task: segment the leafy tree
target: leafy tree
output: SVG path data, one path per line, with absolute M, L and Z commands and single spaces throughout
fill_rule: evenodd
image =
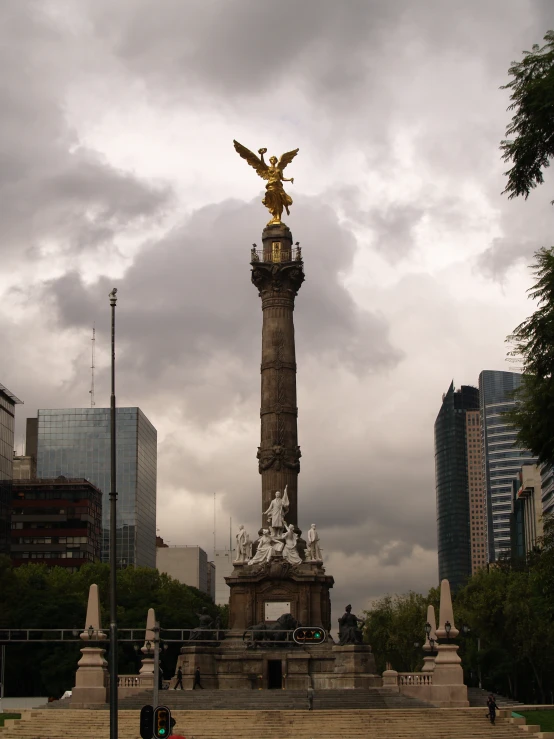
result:
M 531 316 L 521 323 L 506 340 L 513 345 L 509 355 L 519 361 L 523 370 L 522 385 L 516 390 L 515 398 L 518 402 L 512 411 L 506 413 L 507 420 L 518 430 L 518 442 L 538 457 L 539 462 L 554 463 L 554 249 L 541 248 L 535 255 L 536 261 L 532 268 L 537 280 L 528 292 L 531 298 L 537 301 L 539 307 Z
M 511 198 L 522 195 L 527 198 L 531 190 L 543 182 L 543 170 L 549 166 L 549 161 L 554 155 L 554 31 L 548 31 L 544 38 L 546 42 L 545 46 L 533 45 L 531 52 L 524 51 L 523 61 L 513 62 L 508 73 L 514 78 L 500 89 L 510 89 L 512 102 L 508 109 L 516 111 L 506 131 L 507 139 L 500 142 L 504 161 L 513 163 L 512 168 L 505 173 L 508 177 L 508 183 L 504 192 Z
M 412 671 L 421 669 L 423 656 L 421 647 L 425 639 L 424 626 L 426 622 L 427 608 L 430 601 L 438 608 L 438 590 L 434 589 L 430 594 L 430 598 L 414 592 L 403 595 L 387 595 L 375 602 L 370 610 L 365 612 L 364 638 L 372 647 L 375 657 L 378 671 L 382 673 L 388 662 L 398 671 Z
M 25 629 L 37 629 L 84 628 L 89 587 L 95 582 L 99 587 L 102 624 L 106 630 L 109 621 L 109 566 L 105 564 L 88 564 L 73 573 L 64 568 L 33 564 L 13 568 L 8 558 L 0 557 L 0 628 Z M 186 629 L 197 625 L 196 613 L 204 606 L 214 618 L 221 612 L 206 595 L 195 588 L 184 585 L 157 570 L 146 568 L 129 568 L 118 571 L 118 625 L 120 629 L 129 628 L 145 629 L 147 610 L 153 607 L 163 629 Z M 58 696 L 73 685 L 80 645 L 74 643 L 62 644 L 11 644 L 6 647 L 7 661 L 6 686 L 9 695 L 49 695 Z M 119 642 L 118 665 L 121 674 L 136 673 L 141 658 L 135 654 L 132 643 Z M 161 653 L 161 662 L 166 676 L 173 671 L 181 643 L 173 643 Z

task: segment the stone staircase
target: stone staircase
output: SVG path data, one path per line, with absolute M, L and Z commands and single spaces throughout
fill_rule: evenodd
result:
M 177 723 L 175 731 L 190 739 L 251 739 L 256 736 L 265 739 L 336 739 L 340 737 L 347 739 L 494 739 L 521 739 L 524 735 L 515 723 L 499 720 L 494 727 L 485 719 L 482 709 L 449 709 L 416 708 L 408 710 L 402 709 L 302 711 L 294 710 L 266 710 L 174 711 Z M 23 719 L 18 721 L 7 720 L 5 728 L 0 730 L 0 739 L 106 739 L 109 735 L 109 712 L 81 710 L 55 711 L 46 709 L 26 712 Z M 139 739 L 139 711 L 123 710 L 119 714 L 119 739 Z
M 307 710 L 307 692 L 303 690 L 192 690 L 181 691 L 169 690 L 159 692 L 159 703 L 167 706 L 172 710 Z M 428 703 L 406 696 L 374 688 L 372 689 L 343 689 L 314 691 L 313 710 L 358 709 L 430 708 Z M 144 705 L 152 702 L 152 693 L 144 691 L 131 698 L 122 699 L 118 707 L 123 710 L 139 710 Z
M 487 703 L 487 699 L 491 692 L 478 688 L 472 687 L 468 687 L 468 699 L 471 707 L 477 707 L 479 706 L 486 707 Z M 524 703 L 495 694 L 494 693 L 496 702 L 499 707 L 521 706 Z

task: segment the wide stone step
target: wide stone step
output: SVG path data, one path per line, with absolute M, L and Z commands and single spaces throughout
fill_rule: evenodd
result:
M 291 710 L 303 710 L 307 708 L 307 692 L 303 690 L 196 690 L 180 691 L 171 690 L 159 692 L 159 702 L 175 710 L 261 710 L 268 709 Z M 371 689 L 343 689 L 314 691 L 313 710 L 325 710 L 351 708 L 372 709 L 429 707 L 429 704 L 410 697 L 375 688 Z M 143 705 L 152 703 L 152 693 L 144 691 L 132 697 L 123 699 L 118 703 L 121 710 L 139 710 Z M 59 705 L 51 703 L 52 707 Z M 108 708 L 106 703 L 103 708 Z
M 265 739 L 305 739 L 316 736 L 320 739 L 335 739 L 340 736 L 356 739 L 468 739 L 521 739 L 522 734 L 518 727 L 508 722 L 500 722 L 494 727 L 484 718 L 482 709 L 416 709 L 407 710 L 336 710 L 315 712 L 267 710 L 255 711 L 173 711 L 177 724 L 177 730 L 185 736 L 197 739 L 220 739 L 227 736 L 236 739 L 251 739 L 256 736 Z M 26 712 L 26 719 L 0 729 L 0 737 L 35 739 L 104 739 L 109 735 L 109 712 L 68 710 L 61 712 L 45 710 Z M 119 712 L 119 739 L 139 739 L 139 712 L 128 710 Z

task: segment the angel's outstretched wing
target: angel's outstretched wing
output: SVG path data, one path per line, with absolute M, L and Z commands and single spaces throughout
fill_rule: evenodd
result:
M 299 149 L 297 149 L 284 153 L 281 157 L 279 161 L 278 167 L 282 170 L 289 164 L 298 153 Z
M 264 179 L 268 178 L 267 177 L 268 166 L 257 157 L 254 153 L 235 140 L 233 141 L 236 152 L 244 159 L 255 169 L 258 175 Z

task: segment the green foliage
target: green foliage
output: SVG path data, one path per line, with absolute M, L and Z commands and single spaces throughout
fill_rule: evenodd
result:
M 89 588 L 94 582 L 99 586 L 102 625 L 106 628 L 109 622 L 109 566 L 105 564 L 88 564 L 74 574 L 63 568 L 32 564 L 13 569 L 9 558 L 0 557 L 0 628 L 29 629 L 84 628 Z M 145 629 L 148 608 L 154 608 L 162 629 L 185 629 L 194 627 L 198 621 L 195 614 L 205 606 L 215 619 L 221 612 L 206 595 L 195 588 L 183 585 L 157 570 L 146 568 L 129 568 L 118 571 L 118 627 Z M 46 695 L 58 697 L 73 686 L 80 645 L 74 643 L 54 644 L 13 644 L 6 647 L 6 695 Z M 118 667 L 121 674 L 135 673 L 140 663 L 131 643 L 119 643 Z M 166 676 L 172 675 L 181 644 L 170 644 L 169 649 L 161 654 L 162 667 Z
M 508 73 L 514 78 L 501 89 L 511 89 L 511 104 L 508 109 L 516 111 L 506 131 L 507 139 L 500 143 L 504 161 L 513 163 L 511 169 L 507 171 L 508 181 L 505 191 L 511 198 L 521 195 L 528 197 L 530 190 L 543 183 L 543 170 L 549 166 L 549 161 L 554 155 L 554 31 L 548 31 L 544 38 L 546 44 L 542 47 L 534 44 L 531 52 L 525 51 L 521 62 L 513 62 Z
M 421 669 L 423 656 L 421 647 L 425 639 L 424 625 L 427 619 L 427 609 L 430 599 L 414 591 L 404 595 L 387 595 L 375 602 L 370 610 L 365 612 L 364 637 L 365 641 L 371 644 L 375 656 L 378 672 L 385 671 L 387 663 L 391 663 L 392 667 L 398 671 L 412 671 Z M 438 608 L 438 590 L 430 592 L 431 600 L 435 601 L 434 605 Z M 418 647 L 413 646 L 417 643 Z
M 554 710 L 541 710 L 539 711 L 524 711 L 519 713 L 527 719 L 527 724 L 532 725 L 538 724 L 541 728 L 541 732 L 554 732 Z
M 4 724 L 5 720 L 10 719 L 19 719 L 21 718 L 21 714 L 17 713 L 0 713 L 0 727 L 4 726 Z
M 554 249 L 541 248 L 535 255 L 536 260 L 532 267 L 537 280 L 529 292 L 530 297 L 538 302 L 538 308 L 531 316 L 521 323 L 507 339 L 512 346 L 509 356 L 517 359 L 523 370 L 522 384 L 515 394 L 517 404 L 511 412 L 505 414 L 507 419 L 518 431 L 518 440 L 521 446 L 528 449 L 539 458 L 539 462 L 554 464 Z
M 529 703 L 547 703 L 554 689 L 554 587 L 554 515 L 544 519 L 544 536 L 539 540 L 537 548 L 524 566 L 513 567 L 510 561 L 476 572 L 454 598 L 455 625 L 461 631 L 457 641 L 467 684 L 476 686 L 481 681 L 485 689 Z M 436 587 L 426 596 L 411 592 L 404 595 L 387 595 L 377 600 L 365 614 L 364 639 L 373 646 L 378 671 L 382 672 L 388 663 L 399 672 L 421 670 L 423 654 L 421 647 L 425 638 L 424 627 L 428 605 L 434 605 L 437 622 L 439 613 L 439 591 Z M 462 626 L 467 627 L 465 635 Z
M 471 666 L 474 670 L 481 669 L 488 689 L 531 702 L 545 702 L 554 686 L 551 666 L 554 662 L 554 622 L 552 616 L 552 583 L 554 579 L 554 520 L 550 517 L 545 522 L 545 535 L 526 569 L 510 569 L 507 565 L 477 572 L 458 594 L 455 601 L 456 618 L 471 627 L 471 633 L 481 639 L 481 649 Z

